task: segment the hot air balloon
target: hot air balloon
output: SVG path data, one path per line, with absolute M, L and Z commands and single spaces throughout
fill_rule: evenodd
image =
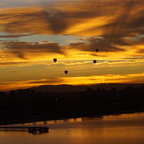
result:
M 98 61 L 94 60 L 93 59 L 93 63 L 96 63 Z
M 66 70 L 63 72 L 66 74 L 69 72 Z
M 55 62 L 58 60 L 55 58 L 52 60 Z
M 100 49 L 96 49 L 96 52 L 100 51 L 98 50 Z

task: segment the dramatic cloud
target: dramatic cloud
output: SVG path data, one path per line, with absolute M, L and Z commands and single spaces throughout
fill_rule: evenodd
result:
M 1 19 L 0 23 L 4 25 L 4 31 L 14 33 L 22 33 L 26 32 L 44 34 L 48 33 L 51 34 L 65 34 L 90 35 L 96 35 L 99 33 L 102 35 L 111 35 L 115 36 L 119 35 L 120 36 L 131 33 L 136 31 L 140 32 L 138 28 L 143 27 L 143 4 L 142 0 L 133 1 L 129 0 L 125 1 L 115 1 L 113 0 L 108 2 L 106 1 L 91 1 L 87 2 L 83 0 L 83 5 L 82 2 L 71 3 L 67 2 L 59 4 L 59 3 L 55 4 L 50 7 L 46 6 L 42 8 L 38 7 L 34 8 L 34 7 L 29 8 L 13 9 L 5 9 L 0 12 Z
M 49 26 L 48 21 L 47 23 L 48 12 L 47 12 L 41 8 L 35 7 L 37 8 L 25 8 L 19 9 L 21 8 L 13 9 L 3 9 L 0 11 L 0 15 L 1 19 L 0 24 L 4 26 L 1 28 L 3 32 L 16 33 L 51 33 L 51 28 Z
M 107 79 L 107 82 L 142 82 L 143 71 L 144 53 L 144 4 L 143 0 L 88 0 L 90 1 L 82 0 L 73 1 L 67 0 L 56 0 L 56 2 L 49 5 L 43 0 L 40 6 L 14 8 L 0 8 L 0 67 L 1 65 L 0 73 L 3 80 L 7 82 L 1 85 L 13 88 L 20 87 L 26 87 L 44 84 L 88 84 L 99 83 L 101 78 Z M 63 76 L 63 71 L 67 69 L 71 71 L 70 72 L 65 79 Z M 52 62 L 53 58 L 57 58 L 58 59 L 57 63 Z M 97 64 L 93 64 L 93 60 L 97 60 Z M 38 5 L 39 0 L 35 1 Z M 34 2 L 31 0 L 29 4 Z M 59 38 L 63 36 L 63 40 Z M 95 51 L 99 48 L 99 52 Z M 18 76 L 18 69 L 20 70 Z M 14 80 L 17 81 L 12 84 Z M 12 82 L 9 84 L 10 79 Z
M 63 54 L 62 50 L 61 52 L 61 47 L 56 43 L 48 43 L 48 42 L 43 44 L 35 43 L 20 42 L 16 42 L 13 41 L 9 42 L 5 42 L 3 45 L 4 48 L 2 50 L 3 54 L 9 54 L 7 55 L 11 54 L 21 59 L 34 59 L 31 57 L 34 57 L 36 55 L 47 55 L 45 54 L 49 55 L 49 53 L 54 53 Z
M 116 43 L 113 43 L 110 39 L 106 39 L 102 38 L 104 39 L 100 39 L 92 37 L 90 38 L 88 38 L 86 42 L 87 43 L 71 43 L 69 47 L 70 48 L 78 49 L 82 51 L 89 51 L 93 52 L 91 51 L 96 51 L 97 48 L 100 52 L 113 52 L 118 51 L 122 51 L 125 49 L 121 49 L 115 46 Z

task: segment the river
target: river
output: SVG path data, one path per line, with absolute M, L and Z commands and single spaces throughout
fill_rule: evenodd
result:
M 100 117 L 84 118 L 80 118 L 61 120 L 50 121 L 29 123 L 23 124 L 17 124 L 17 126 L 48 126 L 49 128 L 49 132 L 45 133 L 37 134 L 28 133 L 28 131 L 0 131 L 0 144 L 144 144 L 144 113 L 135 113 L 131 114 L 113 115 L 112 115 Z

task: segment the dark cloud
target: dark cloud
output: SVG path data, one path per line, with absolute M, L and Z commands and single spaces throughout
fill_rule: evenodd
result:
M 11 33 L 42 33 L 46 33 L 50 32 L 50 30 L 48 24 L 46 20 L 48 13 L 43 10 L 44 9 L 34 8 L 22 8 L 20 9 L 9 9 L 0 14 L 1 20 L 2 21 L 4 26 L 4 30 L 3 31 Z
M 69 3 L 69 2 L 61 4 L 57 3 L 57 4 L 51 6 L 45 6 L 44 9 L 35 9 L 29 8 L 17 9 L 13 9 L 9 10 L 9 12 L 4 13 L 0 13 L 1 21 L 4 21 L 5 29 L 6 32 L 18 33 L 19 31 L 20 33 L 27 32 L 38 33 L 43 34 L 41 33 L 58 34 L 64 34 L 65 30 L 69 29 L 72 26 L 93 18 L 97 18 L 103 16 L 111 17 L 113 14 L 117 13 L 121 13 L 116 19 L 107 24 L 102 27 L 105 31 L 105 35 L 108 35 L 113 34 L 113 36 L 118 35 L 126 34 L 129 29 L 131 32 L 131 27 L 136 26 L 143 26 L 143 18 L 144 14 L 138 14 L 142 16 L 135 17 L 135 15 L 129 22 L 129 17 L 133 17 L 132 16 L 131 12 L 140 7 L 141 7 L 142 0 L 133 1 L 129 0 L 125 1 L 116 1 L 112 0 L 107 2 L 108 1 L 95 1 L 91 0 L 88 2 L 84 0 L 83 0 L 83 4 L 82 2 Z M 95 26 L 94 31 L 98 30 Z
M 93 50 L 93 52 L 97 50 L 95 49 L 99 49 L 100 52 L 109 52 L 113 51 L 111 52 L 118 51 L 123 51 L 123 49 L 121 49 L 115 46 L 115 44 L 116 44 L 118 43 L 111 41 L 113 40 L 106 38 L 108 39 L 102 39 L 91 37 L 93 38 L 88 38 L 86 41 L 86 43 L 71 43 L 69 46 L 69 48 L 82 50 L 83 51 L 88 51 L 92 52 Z
M 124 50 L 119 48 L 115 45 L 122 44 L 124 44 L 123 40 L 115 38 L 112 39 L 111 37 L 104 37 L 104 38 L 98 41 L 93 38 L 89 39 L 90 43 L 91 43 L 90 46 L 91 48 L 95 50 L 95 49 L 99 49 L 99 51 L 106 52 L 110 52 L 113 51 L 111 52 L 118 51 L 122 51 Z
M 52 16 L 47 17 L 47 22 L 49 23 L 50 27 L 50 28 L 53 32 L 54 34 L 58 34 L 62 32 L 63 30 L 67 29 L 69 25 L 66 21 L 67 17 L 67 14 L 64 12 L 58 12 L 56 13 Z
M 0 35 L 0 38 L 17 38 L 27 36 L 31 36 L 33 34 L 24 34 L 26 35 L 22 34 L 18 34 L 20 35 Z
M 103 39 L 99 40 L 95 38 L 87 39 L 88 43 L 71 43 L 68 48 L 74 48 L 86 51 L 92 51 L 99 47 L 103 51 L 122 51 L 123 49 L 118 48 L 117 45 L 124 46 L 129 46 L 132 44 L 127 42 L 124 38 L 125 37 L 131 36 L 132 33 L 144 34 L 144 13 L 140 13 L 143 9 L 144 3 L 140 0 L 121 0 L 113 1 L 115 0 L 105 1 L 97 1 L 93 0 L 87 1 L 83 0 L 83 2 L 71 3 L 68 2 L 61 4 L 58 3 L 51 6 L 46 6 L 42 9 L 22 9 L 10 10 L 9 13 L 0 13 L 1 20 L 5 22 L 5 31 L 12 33 L 22 33 L 26 32 L 31 33 L 37 33 L 42 34 L 46 33 L 51 34 L 65 34 L 67 30 L 71 30 L 71 27 L 80 24 L 85 23 L 92 19 L 103 17 L 109 18 L 114 17 L 107 22 L 98 26 L 97 25 L 92 27 L 87 24 L 88 29 L 82 29 L 81 33 L 86 33 L 86 36 L 89 31 L 97 34 L 97 30 L 101 30 L 103 34 L 102 35 Z M 17 43 L 13 44 L 9 44 L 9 49 L 19 57 L 25 59 L 24 51 L 22 50 L 37 53 L 41 51 L 47 52 L 62 53 L 61 48 L 58 44 L 54 43 L 33 45 L 28 43 Z M 8 37 L 14 37 L 17 35 L 6 36 Z M 79 35 L 79 33 L 75 34 Z
M 50 11 L 49 12 L 50 7 L 47 7 L 45 12 L 43 12 L 43 14 L 45 17 L 47 21 L 47 22 L 50 26 L 50 27 L 54 34 L 58 34 L 62 33 L 62 35 L 65 30 L 69 29 L 70 26 L 75 25 L 83 21 L 93 18 L 98 17 L 104 14 L 104 13 L 99 7 L 98 9 L 98 5 L 93 5 L 92 6 L 93 2 L 88 4 L 87 3 L 85 0 L 83 4 L 81 2 L 69 3 L 71 4 L 67 3 L 62 5 L 56 4 L 61 8 L 60 10 L 54 9 L 54 13 Z M 67 7 L 69 8 L 66 8 Z M 52 13 L 54 14 L 51 14 Z
M 111 8 L 106 5 L 109 3 L 104 2 L 96 1 L 98 2 L 92 1 L 86 2 L 88 1 L 83 0 L 83 4 L 80 0 L 80 2 L 70 3 L 68 2 L 61 4 L 58 3 L 51 6 L 44 6 L 44 9 L 37 8 L 29 8 L 13 9 L 9 9 L 6 11 L 2 13 L 0 13 L 1 20 L 5 26 L 5 30 L 4 31 L 11 33 L 20 33 L 29 32 L 43 34 L 41 33 L 57 34 L 61 34 L 71 26 L 92 18 L 99 17 L 105 15 L 110 16 L 117 8 L 113 7 L 113 9 L 109 9 Z M 120 3 L 116 4 L 119 5 L 119 4 Z M 56 6 L 57 8 L 54 7 Z
M 103 4 L 101 7 L 101 9 L 97 16 L 94 12 L 93 14 L 95 14 L 88 17 L 94 16 L 95 17 L 105 16 L 107 15 L 109 17 L 113 16 L 116 13 L 118 13 L 118 16 L 108 22 L 108 23 L 98 27 L 94 27 L 88 30 L 93 31 L 94 34 L 99 29 L 103 30 L 103 36 L 102 34 L 103 39 L 100 39 L 92 37 L 87 39 L 89 43 L 89 44 L 82 43 L 70 44 L 70 47 L 73 47 L 81 50 L 88 51 L 94 50 L 97 48 L 101 50 L 99 51 L 106 51 L 104 52 L 111 51 L 122 51 L 125 49 L 121 49 L 117 47 L 120 46 L 126 46 L 132 46 L 132 45 L 137 42 L 128 42 L 123 38 L 128 37 L 132 35 L 132 33 L 144 34 L 144 28 L 143 30 L 144 24 L 144 14 L 139 12 L 143 9 L 143 8 L 144 2 L 143 4 L 142 0 L 138 0 L 132 1 L 128 0 L 126 1 L 122 1 L 122 4 L 120 1 L 116 1 L 115 3 L 115 7 L 109 7 L 111 6 L 107 3 L 97 3 L 99 4 Z M 89 9 L 89 11 L 93 12 L 93 7 L 91 7 L 92 10 Z M 142 40 L 136 43 L 138 44 L 142 43 Z M 118 5 L 118 4 L 120 4 L 119 8 Z M 99 8 L 95 10 L 99 10 Z M 80 15 L 77 16 L 80 17 Z M 97 4 L 96 7 L 98 6 Z
M 117 49 L 116 45 L 125 46 L 130 46 L 133 44 L 128 42 L 123 38 L 129 36 L 133 33 L 144 34 L 144 28 L 143 30 L 144 24 L 144 13 L 140 13 L 141 9 L 143 9 L 143 7 L 144 3 L 140 0 L 135 0 L 137 1 L 123 1 L 123 6 L 121 7 L 121 11 L 119 12 L 119 16 L 118 16 L 107 24 L 104 24 L 104 25 L 97 28 L 95 28 L 91 29 L 95 32 L 97 29 L 101 29 L 104 31 L 103 35 L 102 35 L 104 39 L 97 41 L 95 38 L 89 39 L 93 46 L 95 45 L 96 47 L 101 48 L 102 51 L 112 51 L 123 50 L 118 48 Z M 139 41 L 139 43 L 142 43 L 142 41 Z M 115 14 L 117 11 L 116 9 Z
M 13 41 L 5 43 L 6 51 L 6 53 L 11 53 L 17 57 L 21 58 L 22 59 L 26 59 L 25 53 L 26 54 L 34 54 L 32 55 L 36 54 L 51 53 L 56 53 L 63 54 L 63 53 L 60 46 L 56 43 L 51 43 L 41 44 L 35 43 L 19 42 L 14 42 Z
M 140 13 L 139 13 L 142 8 L 143 4 L 142 1 L 140 0 L 136 0 L 138 1 L 128 1 L 124 2 L 124 6 L 123 6 L 119 16 L 108 24 L 107 24 L 101 27 L 105 30 L 105 31 L 104 35 L 107 36 L 107 35 L 115 38 L 116 36 L 118 40 L 118 38 L 131 35 L 131 33 L 139 33 L 139 32 L 143 33 L 144 31 L 144 30 L 140 29 L 144 27 L 144 14 Z M 140 4 L 142 3 L 142 5 Z

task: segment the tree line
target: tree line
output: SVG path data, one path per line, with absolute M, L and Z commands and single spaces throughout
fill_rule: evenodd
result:
M 22 121 L 43 120 L 69 118 L 78 117 L 91 116 L 109 114 L 117 114 L 131 112 L 137 112 L 144 111 L 144 86 L 138 87 L 136 88 L 129 86 L 121 90 L 117 90 L 116 88 L 112 88 L 111 90 L 107 90 L 102 88 L 98 88 L 94 89 L 89 88 L 84 91 L 68 92 L 38 92 L 34 90 L 28 89 L 12 90 L 9 92 L 0 92 L 0 123 L 11 123 L 14 121 Z

